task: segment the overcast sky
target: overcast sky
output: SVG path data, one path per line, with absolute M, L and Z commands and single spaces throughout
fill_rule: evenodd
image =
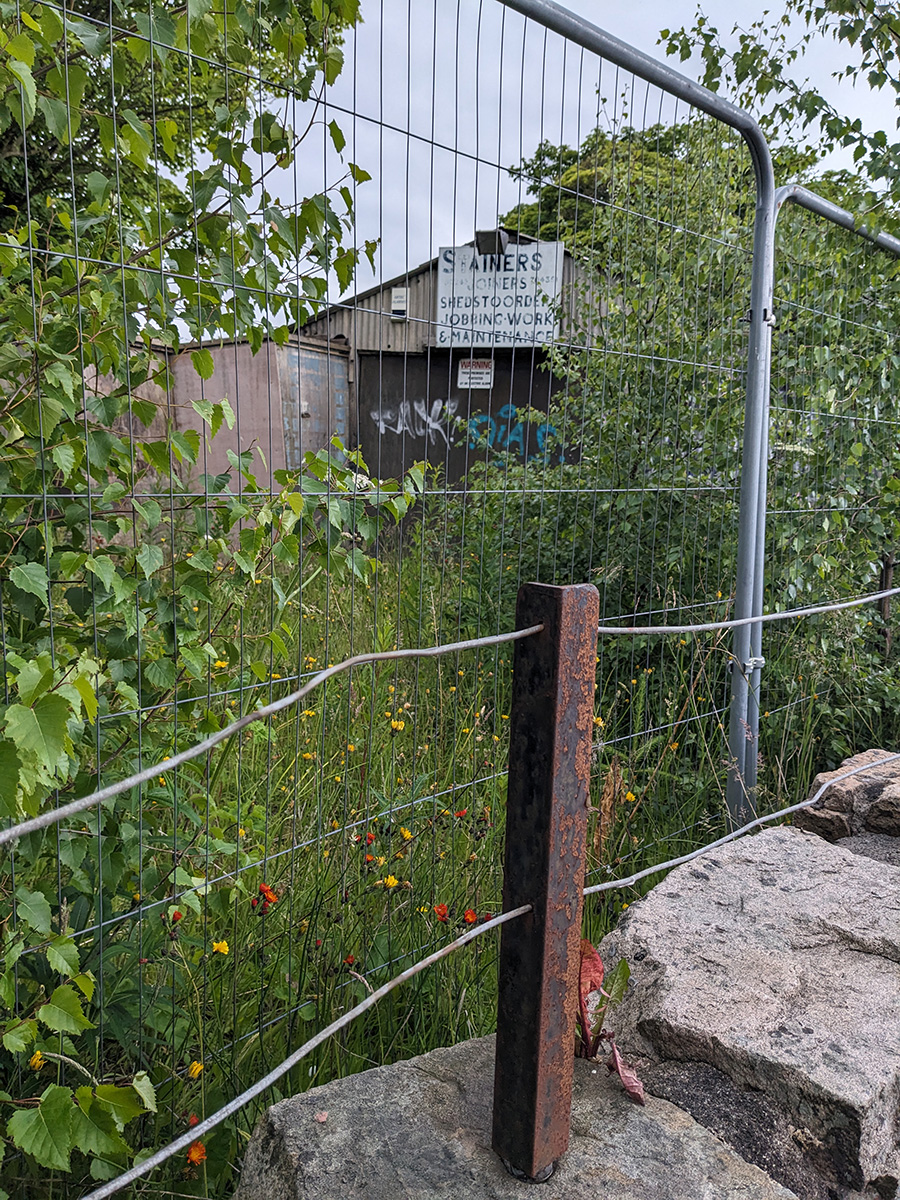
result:
M 345 70 L 328 92 L 324 117 L 307 138 L 293 168 L 274 177 L 272 191 L 284 201 L 320 189 L 323 173 L 333 183 L 342 169 L 325 133 L 326 123 L 336 120 L 348 142 L 343 154 L 369 172 L 373 179 L 355 188 L 356 239 L 379 239 L 375 275 L 366 266 L 357 277 L 356 291 L 397 275 L 433 256 L 439 247 L 470 241 L 476 228 L 489 228 L 525 195 L 506 169 L 531 153 L 543 138 L 576 146 L 596 124 L 621 120 L 625 108 L 636 126 L 686 117 L 686 107 L 544 30 L 493 0 L 362 0 L 363 23 L 347 41 Z M 641 0 L 615 5 L 595 0 L 570 0 L 569 9 L 655 57 L 665 57 L 657 43 L 660 29 L 692 22 L 693 2 Z M 830 89 L 844 107 L 875 126 L 893 130 L 895 117 L 888 97 L 829 83 L 830 73 L 844 62 L 840 50 L 821 40 L 802 68 L 821 88 Z M 745 0 L 707 0 L 705 12 L 727 34 L 735 22 L 745 26 L 760 15 L 763 5 Z M 696 65 L 672 63 L 685 74 L 696 76 Z

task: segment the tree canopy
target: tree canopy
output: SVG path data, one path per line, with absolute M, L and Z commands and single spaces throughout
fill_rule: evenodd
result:
M 848 149 L 874 191 L 862 202 L 869 207 L 880 206 L 882 199 L 891 195 L 894 206 L 900 193 L 900 143 L 895 122 L 893 130 L 869 127 L 861 119 L 848 114 L 815 83 L 801 75 L 811 49 L 825 40 L 835 43 L 845 58 L 835 77 L 889 96 L 900 107 L 900 12 L 896 4 L 865 0 L 783 0 L 744 29 L 736 24 L 727 34 L 712 24 L 698 7 L 693 24 L 661 31 L 661 41 L 668 53 L 685 60 L 698 53 L 702 63 L 701 82 L 713 90 L 724 90 L 757 110 L 762 126 L 775 145 L 796 141 L 823 155 L 838 148 Z M 885 209 L 884 218 L 896 223 L 896 214 Z

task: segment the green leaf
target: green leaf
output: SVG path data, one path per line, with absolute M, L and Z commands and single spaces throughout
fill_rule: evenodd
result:
M 69 1171 L 72 1144 L 71 1129 L 74 1109 L 71 1089 L 51 1084 L 44 1092 L 37 1108 L 15 1112 L 7 1124 L 7 1133 L 15 1145 L 33 1157 L 39 1165 L 48 1169 Z
M 5 52 L 11 57 L 21 60 L 30 68 L 34 67 L 35 51 L 34 44 L 26 34 L 19 33 L 8 41 L 4 47 Z
M 88 1086 L 81 1086 L 75 1092 L 77 1105 L 73 1107 L 73 1115 L 71 1136 L 72 1144 L 86 1154 L 103 1156 L 127 1153 L 128 1147 L 118 1131 L 113 1116 L 107 1108 L 96 1102 L 92 1088 Z
M 37 107 L 44 117 L 51 134 L 61 143 L 68 144 L 69 138 L 69 107 L 61 100 L 41 94 L 37 99 Z
M 48 576 L 45 568 L 37 563 L 29 563 L 14 567 L 10 573 L 10 580 L 19 588 L 34 595 L 47 607 Z
M 41 695 L 45 693 L 52 683 L 54 674 L 51 656 L 46 652 L 39 655 L 32 661 L 27 663 L 16 678 L 16 686 L 21 703 L 29 706 Z
M 21 885 L 15 889 L 18 919 L 25 922 L 31 929 L 40 934 L 45 935 L 49 934 L 51 930 L 51 911 L 49 903 L 44 895 L 39 892 L 31 892 Z
M 340 154 L 345 146 L 346 141 L 342 131 L 335 120 L 332 120 L 328 126 L 331 139 L 336 150 Z
M 112 1115 L 117 1129 L 121 1131 L 128 1122 L 138 1116 L 142 1115 L 145 1110 L 142 1100 L 131 1086 L 99 1085 L 95 1090 L 95 1099 L 103 1104 Z
M 66 724 L 71 714 L 71 707 L 62 696 L 53 693 L 42 696 L 31 708 L 13 704 L 7 711 L 5 719 L 8 734 L 16 744 L 19 750 L 35 756 L 43 767 L 52 772 L 62 769 L 66 763 L 66 751 L 72 747 L 67 731 Z
M 56 466 L 62 473 L 64 480 L 68 478 L 75 466 L 76 460 L 76 454 L 73 446 L 67 443 L 54 446 L 51 450 L 51 456 Z
M 146 1071 L 141 1071 L 135 1075 L 132 1082 L 132 1086 L 140 1097 L 147 1111 L 156 1112 L 157 1108 L 155 1089 Z
M 177 675 L 176 665 L 169 659 L 158 659 L 147 664 L 145 668 L 145 674 L 148 681 L 155 687 L 167 690 L 174 686 Z
M 72 981 L 90 1002 L 94 993 L 96 981 L 95 976 L 89 971 L 73 977 Z
M 101 581 L 107 590 L 112 590 L 113 579 L 116 574 L 115 564 L 109 556 L 90 556 L 86 560 L 84 565 Z
M 21 86 L 24 104 L 24 124 L 29 124 L 34 117 L 36 105 L 36 85 L 30 69 L 26 63 L 14 58 L 9 58 L 6 63 L 7 70 L 14 76 Z
M 74 685 L 83 702 L 86 714 L 91 724 L 95 721 L 98 709 L 98 702 L 96 692 L 89 676 L 79 675 L 74 681 Z
M 163 566 L 165 559 L 162 549 L 153 543 L 145 542 L 137 556 L 137 561 L 143 571 L 145 578 L 149 578 Z
M 37 1034 L 37 1023 L 33 1020 L 11 1022 L 4 1033 L 2 1039 L 4 1047 L 11 1053 L 23 1052 L 34 1040 Z
M 20 769 L 21 764 L 15 746 L 9 740 L 1 740 L 0 745 L 0 816 L 15 816 L 17 812 L 16 804 Z
M 76 975 L 80 968 L 80 957 L 76 944 L 72 938 L 60 935 L 47 945 L 46 952 L 48 961 L 52 969 L 68 977 Z
M 214 375 L 215 365 L 212 355 L 209 350 L 205 348 L 201 348 L 191 353 L 191 360 L 198 375 L 204 380 L 208 380 Z
M 76 1034 L 94 1026 L 84 1015 L 80 1001 L 74 989 L 67 983 L 55 989 L 47 1003 L 38 1008 L 36 1017 L 54 1032 Z

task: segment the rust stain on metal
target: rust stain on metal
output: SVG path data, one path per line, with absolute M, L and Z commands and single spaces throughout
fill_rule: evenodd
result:
M 568 1145 L 580 946 L 599 599 L 596 589 L 588 585 L 561 587 L 529 583 L 520 590 L 517 608 L 517 627 L 543 623 L 543 633 L 516 643 L 512 700 L 504 889 L 504 909 L 531 902 L 535 910 L 525 919 L 505 925 L 501 943 L 494 1109 L 493 1146 L 515 1176 L 545 1179 Z

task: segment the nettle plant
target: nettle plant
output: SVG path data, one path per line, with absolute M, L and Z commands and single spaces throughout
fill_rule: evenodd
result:
M 208 396 L 214 362 L 208 348 L 195 348 L 197 429 L 175 429 L 150 396 L 169 386 L 168 361 L 184 344 L 225 336 L 283 343 L 325 296 L 330 271 L 344 288 L 375 244 L 349 245 L 353 187 L 369 177 L 352 162 L 334 185 L 286 206 L 268 190 L 271 169 L 291 167 L 302 136 L 286 122 L 291 102 L 312 102 L 342 68 L 341 34 L 358 16 L 357 0 L 288 0 L 263 6 L 162 3 L 140 12 L 121 0 L 110 19 L 42 3 L 0 4 L 0 622 L 5 659 L 0 711 L 0 819 L 15 821 L 89 792 L 191 745 L 255 705 L 276 660 L 290 662 L 302 585 L 317 570 L 371 581 L 381 527 L 400 520 L 425 486 L 421 466 L 398 481 L 374 479 L 361 456 L 335 441 L 295 471 L 273 471 L 277 491 L 254 476 L 254 448 L 229 453 L 232 470 L 214 478 L 200 475 L 205 443 L 235 419 L 228 399 Z M 5 1083 L 0 1149 L 25 1151 L 24 1171 L 38 1180 L 47 1169 L 112 1178 L 133 1156 L 129 1125 L 142 1115 L 181 1108 L 191 1075 L 190 1024 L 178 998 L 206 953 L 202 937 L 178 936 L 181 911 L 225 913 L 237 892 L 263 885 L 240 847 L 233 814 L 210 786 L 217 766 L 202 759 L 181 772 L 179 803 L 165 781 L 53 829 L 21 838 L 0 865 L 0 1075 Z M 190 859 L 202 826 L 205 849 L 248 871 L 217 893 Z M 250 634 L 234 637 L 236 617 L 264 592 Z M 145 1004 L 137 966 L 161 960 Z M 344 136 L 334 121 L 327 129 L 338 156 Z

